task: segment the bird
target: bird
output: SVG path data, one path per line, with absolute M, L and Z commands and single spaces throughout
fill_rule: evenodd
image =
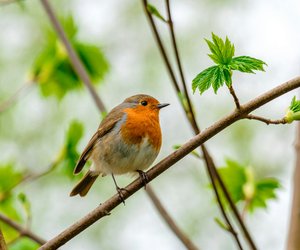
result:
M 144 171 L 151 165 L 156 158 L 160 150 L 162 142 L 162 135 L 159 120 L 159 110 L 169 105 L 168 103 L 161 103 L 152 96 L 144 94 L 138 94 L 127 98 L 120 104 L 111 110 L 102 121 L 80 156 L 78 161 L 74 169 L 74 175 L 81 172 L 87 161 L 92 160 L 91 167 L 75 187 L 71 191 L 70 196 L 80 195 L 85 196 L 99 176 L 111 175 L 122 202 L 125 203 L 122 197 L 122 193 L 123 189 L 118 186 L 114 175 L 120 175 L 129 173 L 136 174 L 138 173 L 146 186 L 147 181 L 147 176 Z

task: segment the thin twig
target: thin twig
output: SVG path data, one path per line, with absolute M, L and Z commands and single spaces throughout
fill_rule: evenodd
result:
M 36 82 L 32 81 L 29 81 L 24 84 L 11 96 L 6 100 L 1 103 L 0 106 L 0 113 L 4 112 L 5 111 L 9 108 L 23 95 L 27 94 L 30 89 L 30 87 Z
M 201 148 L 206 166 L 210 176 L 216 176 L 217 178 L 212 178 L 210 179 L 213 184 L 214 191 L 215 195 L 218 195 L 218 191 L 215 184 L 216 179 L 220 182 L 221 189 L 226 189 L 224 184 L 216 169 L 214 162 L 204 144 L 201 147 Z M 160 36 L 152 17 L 147 9 L 147 1 L 143 1 L 144 7 L 157 43 L 162 55 L 165 62 L 170 75 L 175 75 L 171 67 L 168 67 L 169 63 L 168 57 L 160 38 Z M 184 77 L 179 55 L 177 47 L 175 35 L 172 20 L 170 8 L 169 1 L 166 1 L 168 13 L 169 25 L 170 30 L 172 38 L 172 43 L 176 58 L 177 64 L 180 72 L 183 87 L 186 94 L 187 92 L 186 83 Z M 191 103 L 188 93 L 186 97 L 189 104 L 187 108 L 181 98 L 180 101 L 188 119 L 193 129 L 195 134 L 200 134 L 200 129 L 196 121 L 195 116 L 193 112 Z M 246 238 L 253 249 L 256 249 L 255 245 L 246 227 L 242 221 L 238 219 L 243 225 L 240 225 Z M 223 190 L 223 191 L 228 202 L 233 209 L 232 209 L 236 217 L 238 218 L 240 217 L 233 201 L 227 190 Z M 231 232 L 235 232 L 232 225 L 229 220 L 225 211 L 223 204 L 219 202 L 218 204 L 223 215 L 225 220 L 229 223 L 229 227 L 232 229 Z M 179 88 L 178 84 L 174 78 L 171 78 L 172 82 L 175 87 L 175 89 Z M 240 244 L 237 234 L 233 233 L 234 238 L 239 246 Z
M 243 248 L 239 239 L 238 236 L 237 232 L 236 232 L 231 223 L 228 216 L 227 216 L 223 203 L 222 203 L 218 189 L 214 180 L 214 174 L 211 167 L 208 167 L 206 168 L 212 184 L 213 185 L 213 189 L 217 200 L 218 204 L 220 204 L 220 209 L 223 216 L 226 222 L 228 230 L 234 237 L 237 244 L 240 250 L 243 250 Z
M 186 99 L 187 103 L 187 107 L 185 107 L 183 102 L 182 102 L 184 110 L 185 109 L 186 109 L 186 113 L 189 121 L 194 129 L 195 130 L 199 130 L 197 125 L 196 122 L 194 111 L 192 105 L 187 88 L 187 86 L 184 75 L 179 53 L 177 45 L 173 22 L 171 12 L 169 0 L 166 0 L 167 12 L 168 18 L 168 22 L 171 38 L 173 48 L 179 73 L 182 84 L 184 95 Z
M 30 229 L 27 229 L 17 223 L 3 214 L 1 212 L 0 214 L 0 221 L 1 221 L 13 228 L 20 233 L 20 235 L 27 237 L 39 244 L 42 245 L 46 243 L 46 240 L 43 239 L 29 230 Z
M 180 94 L 181 92 L 179 85 L 176 78 L 170 62 L 166 53 L 166 51 L 162 42 L 159 35 L 157 30 L 153 19 L 151 13 L 150 14 L 147 8 L 148 5 L 147 0 L 143 0 L 143 4 L 144 10 L 149 21 L 151 25 L 152 31 L 153 33 L 159 48 L 159 50 L 163 58 L 164 58 L 165 64 L 168 70 L 168 72 L 171 78 L 174 83 L 174 85 L 173 85 L 175 89 L 177 94 Z
M 236 110 L 218 121 L 203 131 L 202 133 L 195 136 L 177 150 L 173 152 L 158 163 L 147 172 L 147 175 L 150 182 L 202 144 L 237 121 L 241 119 L 246 115 L 258 108 L 278 97 L 290 91 L 300 87 L 300 77 L 297 77 L 274 88 L 257 97 L 245 104 L 241 106 L 240 110 Z M 100 219 L 109 213 L 122 202 L 119 198 L 118 194 L 116 194 L 89 213 L 84 217 L 70 226 L 58 235 L 53 238 L 40 248 L 40 250 L 45 250 L 56 249 L 64 244 L 80 233 Z M 126 187 L 127 192 L 124 192 L 124 201 L 140 189 L 144 187 L 144 182 L 139 178 L 138 178 Z
M 228 88 L 230 92 L 230 94 L 231 94 L 233 98 L 237 109 L 240 109 L 240 105 L 238 97 L 236 95 L 232 85 L 231 84 Z
M 3 250 L 7 250 L 7 246 L 1 229 L 0 227 L 0 249 Z
M 246 119 L 255 120 L 256 120 L 266 123 L 267 125 L 272 124 L 286 124 L 287 122 L 284 118 L 277 120 L 272 120 L 262 117 L 250 114 L 246 115 L 248 116 L 245 116 Z
M 146 191 L 149 196 L 152 200 L 156 201 L 154 202 L 153 203 L 161 216 L 162 216 L 164 220 L 168 222 L 167 224 L 169 227 L 177 237 L 178 238 L 179 238 L 186 248 L 190 250 L 198 250 L 198 249 L 190 239 L 180 230 L 175 222 L 166 210 L 150 186 L 147 185 Z
M 69 41 L 51 6 L 48 1 L 49 0 L 41 0 L 41 2 L 54 28 L 60 38 L 66 49 L 70 59 L 70 61 L 74 69 L 79 77 L 85 85 L 89 91 L 97 106 L 101 112 L 105 112 L 105 108 L 104 104 L 97 94 L 95 89 L 92 84 L 91 80 L 84 66 L 77 53 L 74 49 L 72 45 Z

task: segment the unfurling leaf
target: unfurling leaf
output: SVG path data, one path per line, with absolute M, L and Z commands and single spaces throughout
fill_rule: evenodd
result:
M 300 100 L 296 100 L 296 96 L 294 96 L 288 109 L 285 115 L 285 121 L 286 119 L 287 123 L 291 123 L 295 120 L 300 120 Z
M 219 172 L 232 198 L 235 203 L 244 202 L 246 211 L 252 212 L 258 208 L 266 208 L 268 200 L 272 199 L 276 199 L 276 191 L 280 186 L 279 181 L 273 178 L 256 179 L 252 168 L 241 165 L 238 163 L 231 160 L 226 160 L 226 166 L 218 169 Z M 225 201 L 224 197 L 221 199 Z
M 226 37 L 225 41 L 221 38 L 213 33 L 212 34 L 212 40 L 205 39 L 211 52 L 212 53 L 208 55 L 216 65 L 208 68 L 204 70 L 196 76 L 192 82 L 192 88 L 194 92 L 198 88 L 201 94 L 205 91 L 212 86 L 215 93 L 223 85 L 224 81 L 229 88 L 232 84 L 232 70 L 238 70 L 247 73 L 253 73 L 258 70 L 263 72 L 264 70 L 263 66 L 267 64 L 261 60 L 247 56 L 234 57 L 235 52 L 235 48 L 231 41 Z
M 234 46 L 229 40 L 226 36 L 226 38 L 225 42 L 219 37 L 213 33 L 212 34 L 212 41 L 207 40 L 209 39 L 204 39 L 207 43 L 212 54 L 209 54 L 209 57 L 217 64 L 224 65 L 228 65 L 234 55 L 235 50 Z
M 167 22 L 166 20 L 160 13 L 155 6 L 148 3 L 147 6 L 147 8 L 148 12 L 161 20 L 165 22 Z

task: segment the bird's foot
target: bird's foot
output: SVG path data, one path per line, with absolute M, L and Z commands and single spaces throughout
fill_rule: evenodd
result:
M 149 181 L 149 177 L 148 177 L 147 173 L 141 170 L 136 170 L 136 172 L 138 172 L 141 179 L 144 185 L 144 186 L 146 190 L 146 186 Z

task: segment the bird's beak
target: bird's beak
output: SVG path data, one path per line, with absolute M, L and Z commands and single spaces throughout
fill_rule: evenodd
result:
M 171 104 L 166 103 L 162 103 L 161 105 L 161 103 L 157 105 L 157 108 L 160 109 L 165 107 Z

